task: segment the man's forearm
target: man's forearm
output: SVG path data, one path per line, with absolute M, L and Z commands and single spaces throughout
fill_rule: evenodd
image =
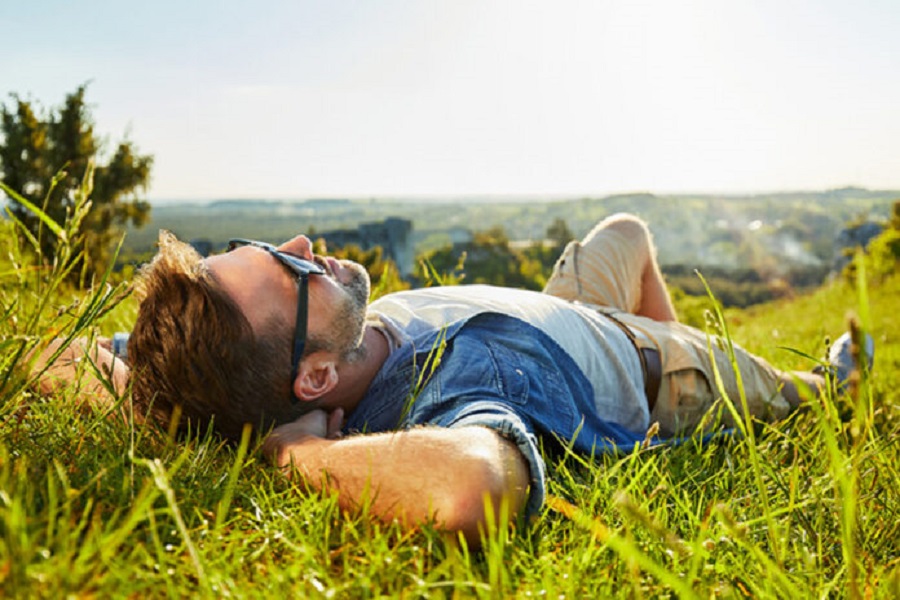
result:
M 312 488 L 336 491 L 341 507 L 353 510 L 365 505 L 371 513 L 385 520 L 397 520 L 406 526 L 432 521 L 441 529 L 462 532 L 470 542 L 479 542 L 479 529 L 488 518 L 495 519 L 501 503 L 508 502 L 510 515 L 516 515 L 524 506 L 529 478 L 527 464 L 515 445 L 486 428 L 472 427 L 457 429 L 425 428 L 393 433 L 362 435 L 340 440 L 331 440 L 307 434 L 279 441 L 277 429 L 267 444 L 279 466 L 296 470 Z M 487 514 L 485 509 L 487 497 L 495 513 Z

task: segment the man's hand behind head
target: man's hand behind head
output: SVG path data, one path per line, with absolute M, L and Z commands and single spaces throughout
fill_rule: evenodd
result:
M 291 463 L 291 451 L 310 438 L 315 438 L 335 440 L 341 437 L 341 428 L 344 417 L 344 411 L 340 408 L 330 412 L 319 409 L 312 410 L 295 421 L 275 428 L 267 437 L 262 446 L 262 452 L 273 464 L 281 468 L 289 467 Z

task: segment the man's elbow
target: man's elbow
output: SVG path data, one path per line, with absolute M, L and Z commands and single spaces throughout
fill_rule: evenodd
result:
M 464 477 L 459 481 L 450 497 L 444 499 L 444 505 L 437 515 L 442 527 L 449 531 L 462 533 L 469 543 L 477 545 L 484 533 L 494 526 L 505 526 L 508 521 L 515 519 L 523 509 L 528 494 L 529 472 L 524 458 L 514 445 L 505 440 L 499 440 L 500 444 L 507 445 L 500 454 L 478 453 L 470 457 Z

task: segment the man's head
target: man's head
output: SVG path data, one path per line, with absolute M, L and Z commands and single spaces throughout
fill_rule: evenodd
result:
M 176 240 L 170 233 L 160 235 L 160 251 L 139 277 L 138 291 L 143 300 L 129 344 L 135 399 L 152 407 L 156 417 L 166 421 L 178 405 L 182 414 L 182 425 L 189 422 L 194 429 L 203 429 L 212 421 L 224 437 L 239 439 L 244 422 L 263 428 L 292 420 L 313 407 L 337 384 L 337 365 L 359 359 L 369 283 L 365 270 L 355 263 L 313 256 L 308 238 L 299 236 L 273 250 L 246 244 L 227 253 L 202 260 L 191 247 Z M 281 253 L 314 263 L 323 273 L 308 275 L 308 319 L 304 357 L 293 381 L 291 357 L 300 300 L 298 271 L 287 266 Z

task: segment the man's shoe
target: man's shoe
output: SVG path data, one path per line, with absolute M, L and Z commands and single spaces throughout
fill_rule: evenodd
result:
M 857 369 L 857 364 L 854 356 L 853 339 L 848 331 L 842 335 L 831 345 L 828 355 L 828 364 L 839 389 L 845 388 L 852 372 Z M 872 369 L 874 354 L 874 339 L 866 333 L 864 347 L 856 351 L 860 359 L 865 358 L 868 370 Z

